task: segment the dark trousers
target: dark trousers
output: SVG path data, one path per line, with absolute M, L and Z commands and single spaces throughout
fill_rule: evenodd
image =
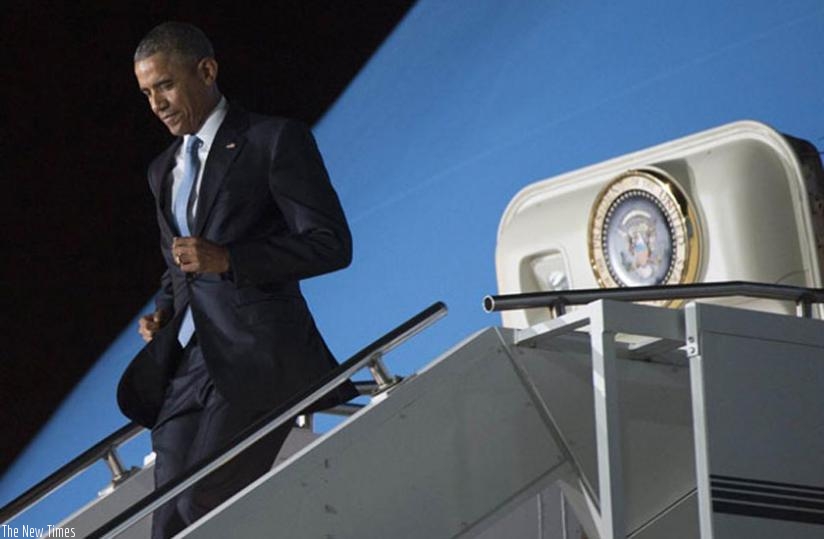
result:
M 154 473 L 156 486 L 161 486 L 226 444 L 242 430 L 260 417 L 266 411 L 245 409 L 231 404 L 217 392 L 208 372 L 195 336 L 184 350 L 181 362 L 167 389 L 164 402 L 156 424 L 152 430 L 152 445 L 156 455 Z M 152 539 L 165 539 L 174 535 L 224 501 L 270 469 L 276 455 L 293 426 L 291 420 L 268 435 L 223 466 L 156 510 L 153 515 Z

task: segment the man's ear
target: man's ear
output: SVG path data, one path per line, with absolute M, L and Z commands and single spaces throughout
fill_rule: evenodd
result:
M 209 85 L 214 84 L 217 78 L 218 72 L 218 63 L 213 57 L 207 57 L 199 60 L 197 67 L 198 73 L 202 80 Z

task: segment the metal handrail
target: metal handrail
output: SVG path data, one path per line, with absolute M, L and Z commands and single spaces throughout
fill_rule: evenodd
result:
M 106 437 L 10 502 L 0 510 L 0 524 L 6 524 L 41 499 L 47 496 L 84 471 L 101 459 L 105 459 L 110 466 L 114 465 L 118 470 L 116 474 L 113 470 L 113 482 L 121 481 L 129 475 L 128 470 L 124 473 L 114 452 L 116 448 L 140 434 L 145 428 L 133 422 L 122 427 Z
M 245 429 L 226 445 L 198 462 L 174 480 L 158 488 L 87 536 L 90 539 L 96 539 L 114 537 L 239 454 L 269 433 L 292 419 L 315 402 L 343 383 L 358 371 L 380 359 L 386 353 L 446 315 L 447 307 L 443 302 L 437 302 L 408 320 L 358 352 L 353 356 L 307 389 Z
M 118 429 L 30 488 L 0 509 L 0 525 L 8 523 L 85 471 L 100 460 L 104 461 L 112 474 L 112 483 L 115 487 L 134 473 L 138 468 L 125 470 L 116 452 L 118 448 L 143 432 L 145 428 L 137 423 L 131 422 Z M 363 405 L 354 404 L 341 404 L 332 408 L 323 410 L 324 415 L 346 416 L 355 414 Z M 354 381 L 354 385 L 360 395 L 374 395 L 382 390 L 382 384 L 366 381 Z M 400 381 L 403 377 L 395 376 L 395 380 Z
M 130 476 L 136 469 L 124 470 L 116 452 L 117 448 L 142 433 L 146 428 L 136 423 L 132 422 L 116 430 L 7 504 L 0 509 L 0 525 L 8 523 L 92 466 L 99 460 L 103 460 L 109 468 L 112 475 L 112 482 L 115 486 Z M 327 415 L 346 416 L 356 413 L 361 406 L 354 404 L 342 404 L 322 411 Z M 365 381 L 355 381 L 354 384 L 360 395 L 372 395 L 380 391 L 379 383 Z
M 812 303 L 824 303 L 824 289 L 739 281 L 726 282 L 605 289 L 588 289 L 501 295 L 489 295 L 483 298 L 483 305 L 486 312 L 535 308 L 551 308 L 558 314 L 563 314 L 566 307 L 572 305 L 583 305 L 602 299 L 608 299 L 622 301 L 647 301 L 742 296 L 756 298 L 794 301 L 801 311 L 801 315 L 808 318 L 812 316 Z

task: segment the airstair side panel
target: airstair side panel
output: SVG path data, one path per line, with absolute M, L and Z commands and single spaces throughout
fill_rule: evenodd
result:
M 76 537 L 85 537 L 144 497 L 152 493 L 154 486 L 154 457 L 148 459 L 143 468 L 130 476 L 115 488 L 106 488 L 93 500 L 79 509 L 57 525 L 57 528 L 71 529 Z M 317 438 L 317 434 L 306 428 L 294 428 L 288 437 L 276 460 L 275 465 L 279 464 Z M 145 539 L 151 536 L 151 516 L 147 516 L 118 536 L 119 539 Z
M 513 338 L 509 331 L 491 328 L 472 336 L 359 413 L 282 466 L 276 468 L 180 535 L 193 538 L 220 538 L 246 536 L 302 538 L 367 539 L 475 536 L 498 518 L 570 471 L 563 453 L 514 368 L 508 348 Z

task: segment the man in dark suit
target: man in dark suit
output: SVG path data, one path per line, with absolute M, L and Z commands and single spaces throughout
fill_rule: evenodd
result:
M 149 184 L 155 198 L 162 253 L 167 266 L 154 313 L 140 319 L 139 330 L 147 344 L 125 371 L 118 389 L 118 402 L 125 415 L 152 429 L 156 485 L 161 485 L 221 446 L 267 411 L 291 398 L 337 365 L 318 331 L 299 288 L 298 280 L 346 267 L 351 261 L 351 237 L 346 221 L 310 131 L 297 122 L 247 113 L 225 101 L 216 84 L 218 69 L 210 41 L 199 29 L 184 23 L 165 23 L 151 30 L 136 49 L 134 66 L 138 84 L 154 112 L 177 140 L 149 165 Z M 153 534 L 155 538 L 170 537 L 269 469 L 291 426 L 287 424 L 154 513 Z M 354 387 L 347 382 L 324 400 L 327 406 L 355 397 Z

